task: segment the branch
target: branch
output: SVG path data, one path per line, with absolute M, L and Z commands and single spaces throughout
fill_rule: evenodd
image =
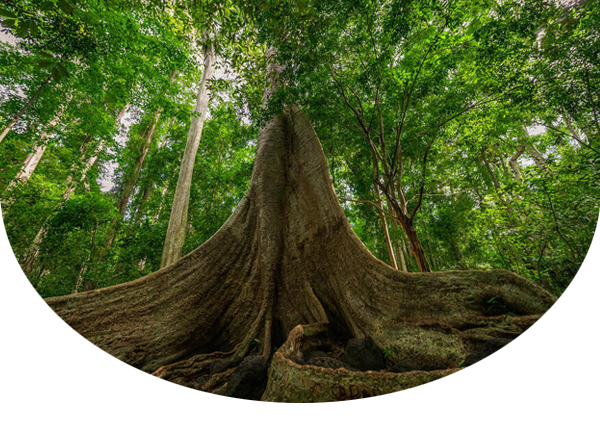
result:
M 398 128 L 398 140 L 401 133 L 404 124 L 406 119 L 406 116 L 410 102 L 410 99 L 414 90 L 417 81 L 423 66 L 426 60 L 430 54 L 433 48 L 437 43 L 440 37 L 441 33 L 440 31 L 434 39 L 428 50 L 424 56 L 421 61 L 414 77 L 412 81 L 412 84 L 407 96 L 406 102 L 403 107 L 403 112 L 401 121 Z M 392 175 L 394 174 L 396 159 L 397 155 L 398 145 L 397 145 L 394 152 L 394 156 L 392 162 Z M 447 17 L 444 24 L 442 27 L 442 33 L 448 21 Z
M 600 155 L 600 152 L 592 147 L 592 146 L 576 136 L 572 133 L 568 133 L 555 127 L 554 127 L 542 122 L 537 122 L 534 124 L 542 126 L 557 132 L 565 135 L 574 139 L 579 143 L 584 146 L 596 153 Z

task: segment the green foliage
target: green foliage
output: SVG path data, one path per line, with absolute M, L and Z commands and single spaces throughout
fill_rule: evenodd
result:
M 396 259 L 410 271 L 419 270 L 398 219 L 396 204 L 410 217 L 433 271 L 508 268 L 560 295 L 574 277 L 592 239 L 599 214 L 600 156 L 599 100 L 600 1 L 589 1 L 570 9 L 559 2 L 390 0 L 183 1 L 9 0 L 0 9 L 3 29 L 14 41 L 0 43 L 0 126 L 8 123 L 46 79 L 52 78 L 0 145 L 0 193 L 10 205 L 3 218 L 16 256 L 25 263 L 38 232 L 45 231 L 30 278 L 42 296 L 60 295 L 87 288 L 99 288 L 135 279 L 158 269 L 175 188 L 201 73 L 203 43 L 212 43 L 216 47 L 218 72 L 210 82 L 210 115 L 205 125 L 194 170 L 184 254 L 191 251 L 211 237 L 231 214 L 247 188 L 252 169 L 259 125 L 285 105 L 299 104 L 312 120 L 328 159 L 336 193 L 355 232 L 376 257 L 391 263 L 378 210 L 371 204 L 377 200 L 376 185 L 388 192 L 380 194 Z M 263 110 L 265 46 L 276 46 L 283 69 L 283 86 Z M 43 143 L 47 149 L 30 179 L 10 186 L 27 156 Z M 150 146 L 144 149 L 147 133 L 157 111 L 161 112 Z M 133 186 L 122 217 L 117 209 L 127 186 Z M 514 312 L 492 297 L 489 311 Z M 115 121 L 125 104 L 131 104 L 125 120 Z

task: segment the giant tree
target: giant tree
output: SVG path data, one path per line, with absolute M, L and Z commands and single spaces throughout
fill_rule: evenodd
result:
M 283 107 L 260 129 L 255 165 L 247 193 L 219 231 L 196 250 L 171 265 L 138 280 L 97 291 L 48 299 L 48 304 L 77 331 L 97 345 L 131 365 L 177 383 L 209 391 L 233 394 L 227 382 L 244 357 L 258 353 L 256 360 L 270 361 L 269 381 L 262 399 L 284 401 L 317 401 L 364 397 L 406 388 L 444 376 L 498 348 L 530 325 L 555 301 L 552 296 L 527 280 L 505 271 L 408 274 L 394 270 L 373 257 L 352 230 L 334 192 L 325 156 L 310 121 L 299 107 Z M 368 372 L 303 365 L 303 352 L 317 346 L 334 348 L 336 343 L 351 338 L 371 338 L 378 346 L 391 352 L 389 359 L 403 366 L 404 373 Z M 271 54 L 265 96 L 272 94 L 278 85 L 276 59 Z M 512 311 L 509 319 L 490 310 L 490 300 L 500 304 L 501 313 Z

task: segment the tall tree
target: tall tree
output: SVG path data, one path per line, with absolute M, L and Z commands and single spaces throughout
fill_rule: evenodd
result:
M 209 93 L 208 89 L 209 81 L 213 72 L 215 57 L 215 47 L 205 36 L 204 45 L 204 68 L 195 106 L 182 161 L 166 237 L 161 260 L 161 268 L 171 264 L 180 259 L 185 240 L 187 225 L 190 190 L 194 165 L 204 125 L 208 112 Z

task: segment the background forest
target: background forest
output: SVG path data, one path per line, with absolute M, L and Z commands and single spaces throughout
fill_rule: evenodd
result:
M 301 106 L 312 122 L 325 150 L 336 191 L 355 232 L 375 256 L 398 269 L 411 272 L 504 268 L 518 273 L 559 296 L 573 279 L 590 245 L 598 217 L 600 176 L 600 1 L 456 1 L 362 0 L 107 2 L 99 0 L 6 0 L 0 11 L 2 26 L 0 50 L 0 188 L 3 218 L 15 254 L 38 293 L 46 297 L 105 287 L 139 278 L 169 263 L 166 241 L 177 242 L 176 217 L 183 226 L 183 255 L 193 250 L 220 229 L 246 191 L 252 170 L 258 130 L 264 117 L 282 104 Z M 275 47 L 285 67 L 281 78 L 286 84 L 268 106 L 262 105 L 267 46 Z

